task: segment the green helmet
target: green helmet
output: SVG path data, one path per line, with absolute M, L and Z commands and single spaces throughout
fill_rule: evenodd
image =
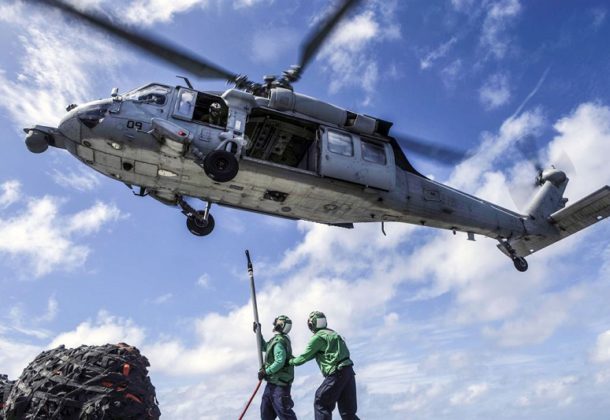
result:
M 307 323 L 309 328 L 313 333 L 320 329 L 326 328 L 327 324 L 326 316 L 323 312 L 317 311 L 312 311 L 309 316 Z
M 279 315 L 281 316 L 276 317 L 273 323 L 274 328 L 274 332 L 275 331 L 285 334 L 288 334 L 290 331 L 292 327 L 292 322 L 290 318 L 288 316 L 284 315 Z

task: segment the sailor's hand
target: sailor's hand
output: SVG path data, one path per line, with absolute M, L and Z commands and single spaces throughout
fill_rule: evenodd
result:
M 290 366 L 294 366 L 294 363 L 295 357 L 291 357 L 288 361 L 288 363 Z
M 259 381 L 267 378 L 267 375 L 265 369 L 260 369 L 258 373 L 258 377 Z
M 258 329 L 260 329 L 261 324 L 256 322 L 253 322 L 253 332 L 256 333 L 257 333 Z

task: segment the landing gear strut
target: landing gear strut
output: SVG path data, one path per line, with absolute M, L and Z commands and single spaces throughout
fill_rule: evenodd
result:
M 180 196 L 178 203 L 182 209 L 183 214 L 187 216 L 186 224 L 188 229 L 193 235 L 200 236 L 207 236 L 212 232 L 215 226 L 215 222 L 213 216 L 210 214 L 211 202 L 207 202 L 205 210 L 196 210 L 191 206 Z

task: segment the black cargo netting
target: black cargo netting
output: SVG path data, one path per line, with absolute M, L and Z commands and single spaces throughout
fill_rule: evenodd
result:
M 160 415 L 154 387 L 151 383 L 147 368 L 149 364 L 147 358 L 141 355 L 138 349 L 122 343 L 117 345 L 83 346 L 73 349 L 67 349 L 63 346 L 42 353 L 25 368 L 21 376 L 13 385 L 2 412 L 7 420 L 26 419 L 125 419 L 158 419 Z
M 10 381 L 7 375 L 0 374 L 0 420 L 4 420 L 3 408 L 7 400 L 12 387 L 15 381 Z

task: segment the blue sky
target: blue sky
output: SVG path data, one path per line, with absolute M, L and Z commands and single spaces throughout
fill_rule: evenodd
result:
M 99 176 L 59 149 L 35 156 L 25 149 L 21 128 L 33 124 L 57 125 L 66 105 L 108 96 L 115 85 L 123 92 L 149 82 L 176 83 L 177 70 L 50 11 L 31 8 L 16 0 L 0 4 L 0 134 L 3 146 L 0 164 L 0 370 L 15 378 L 36 354 L 47 347 L 126 341 L 137 346 L 148 356 L 164 419 L 222 419 L 236 416 L 256 383 L 256 359 L 244 248 L 253 253 L 263 329 L 269 337 L 273 318 L 283 312 L 293 318 L 293 346 L 298 353 L 307 341 L 306 316 L 314 308 L 326 312 L 330 325 L 347 337 L 356 365 L 361 418 L 409 419 L 540 419 L 607 418 L 610 383 L 610 241 L 610 223 L 603 222 L 529 258 L 530 271 L 519 274 L 491 240 L 479 237 L 475 243 L 460 235 L 400 224 L 388 224 L 385 238 L 378 225 L 358 226 L 352 231 L 309 223 L 293 222 L 215 207 L 216 229 L 209 238 L 196 238 L 187 232 L 181 213 L 147 198 L 134 197 L 124 185 Z M 610 182 L 610 52 L 607 47 L 610 31 L 607 2 L 489 0 L 405 1 L 369 0 L 351 14 L 298 84 L 299 91 L 348 108 L 394 121 L 394 130 L 474 151 L 472 157 L 453 169 L 412 157 L 415 167 L 438 180 L 515 210 L 512 197 L 535 177 L 531 158 L 567 166 L 570 183 L 565 194 L 572 202 Z M 87 0 L 76 3 L 104 9 L 129 23 L 170 39 L 233 71 L 255 78 L 280 71 L 296 61 L 299 42 L 330 5 L 327 1 L 234 0 L 120 1 Z M 313 394 L 322 378 L 314 363 L 298 368 L 293 394 L 300 418 L 311 418 Z M 200 90 L 225 89 L 224 83 L 193 80 Z M 257 406 L 248 418 L 257 418 Z

